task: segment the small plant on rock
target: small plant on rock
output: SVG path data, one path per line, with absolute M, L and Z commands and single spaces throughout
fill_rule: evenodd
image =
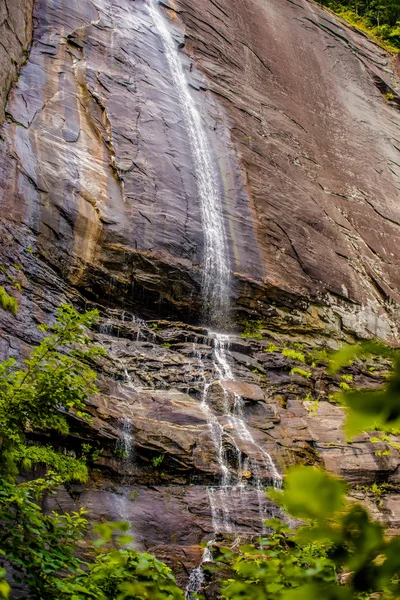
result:
M 303 353 L 299 351 L 287 348 L 282 349 L 282 355 L 288 358 L 304 363 L 306 362 L 305 357 Z
M 262 339 L 262 335 L 260 331 L 262 328 L 262 322 L 259 320 L 249 320 L 244 322 L 244 330 L 242 334 L 241 333 L 241 337 L 248 338 Z
M 153 457 L 151 461 L 154 468 L 158 468 L 162 463 L 164 459 L 164 455 L 160 455 Z
M 13 297 L 9 295 L 8 294 L 2 286 L 0 286 L 0 306 L 5 310 L 12 313 L 12 314 L 16 315 L 18 311 L 18 301 Z
M 280 351 L 279 350 L 279 349 L 272 341 L 264 350 L 264 352 L 271 353 Z
M 295 374 L 299 375 L 308 379 L 311 378 L 312 374 L 312 373 L 303 369 L 296 367 L 295 367 L 291 369 L 291 374 Z

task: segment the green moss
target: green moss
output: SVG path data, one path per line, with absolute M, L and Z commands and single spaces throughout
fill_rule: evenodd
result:
M 297 367 L 293 367 L 291 371 L 291 374 L 297 374 L 308 379 L 311 378 L 312 374 L 311 372 L 307 371 Z
M 288 358 L 304 363 L 306 362 L 305 357 L 303 353 L 296 350 L 293 350 L 288 348 L 284 348 L 282 351 L 282 355 Z
M 2 308 L 16 315 L 18 311 L 18 301 L 13 297 L 7 294 L 5 290 L 1 285 L 0 287 L 0 304 Z
M 151 461 L 154 468 L 158 468 L 160 466 L 164 459 L 164 455 L 160 455 L 153 457 Z
M 351 386 L 347 383 L 345 381 L 341 381 L 339 385 L 340 388 L 345 391 L 349 391 L 351 388 Z
M 354 378 L 353 375 L 349 374 L 343 374 L 345 375 L 341 375 L 341 379 L 346 382 L 352 382 Z
M 138 489 L 134 489 L 129 495 L 129 500 L 133 502 L 135 502 L 137 499 L 139 495 L 139 491 Z
M 264 352 L 271 353 L 280 351 L 279 350 L 279 349 L 272 341 L 264 350 Z

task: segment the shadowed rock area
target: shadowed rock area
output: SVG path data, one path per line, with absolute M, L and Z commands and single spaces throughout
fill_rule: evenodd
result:
M 170 0 L 159 4 L 177 45 L 191 92 L 207 135 L 218 176 L 230 263 L 232 319 L 226 330 L 238 331 L 255 322 L 257 331 L 244 338 L 232 333 L 223 352 L 232 378 L 218 370 L 215 340 L 205 327 L 208 312 L 201 299 L 204 239 L 196 173 L 185 121 L 161 41 L 144 0 L 38 0 L 35 5 L 33 38 L 28 60 L 16 77 L 30 39 L 31 4 L 6 0 L 0 11 L 0 33 L 7 38 L 6 49 L 0 44 L 0 119 L 6 98 L 5 119 L 0 134 L 0 284 L 20 302 L 16 317 L 0 308 L 0 357 L 24 358 L 41 337 L 36 325 L 52 321 L 58 304 L 68 301 L 81 309 L 98 307 L 102 319 L 93 337 L 108 353 L 97 364 L 100 392 L 90 400 L 91 424 L 71 418 L 71 435 L 58 443 L 70 451 L 87 441 L 96 449 L 90 484 L 61 491 L 54 501 L 58 507 L 88 506 L 92 520 L 128 519 L 138 545 L 171 562 L 182 584 L 201 559 L 202 545 L 220 533 L 221 499 L 212 490 L 221 480 L 221 459 L 216 448 L 216 432 L 221 431 L 222 458 L 234 474 L 229 508 L 231 529 L 247 538 L 262 533 L 262 518 L 279 514 L 271 502 L 260 498 L 260 485 L 271 485 L 275 476 L 265 454 L 280 473 L 291 463 L 321 464 L 350 481 L 355 497 L 365 500 L 373 514 L 396 531 L 399 527 L 398 435 L 376 443 L 366 434 L 347 444 L 343 431 L 344 415 L 334 396 L 340 389 L 340 376 L 330 376 L 318 352 L 361 338 L 377 337 L 395 343 L 398 339 L 400 231 L 400 102 L 396 61 L 373 42 L 309 0 Z M 349 369 L 355 386 L 373 388 L 382 383 L 388 365 L 359 363 Z M 226 411 L 241 398 L 246 431 L 240 435 Z M 300 345 L 310 360 L 304 365 L 284 356 L 281 349 Z M 389 485 L 379 502 L 367 486 L 384 481 Z
M 28 48 L 31 41 L 32 31 L 32 20 L 33 0 L 3 0 L 0 6 L 0 114 L 0 124 L 4 118 L 4 111 L 8 96 L 11 86 L 17 79 L 20 67 L 28 55 Z

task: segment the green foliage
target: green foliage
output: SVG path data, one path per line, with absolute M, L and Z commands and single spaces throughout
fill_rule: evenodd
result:
M 7 600 L 9 597 L 10 591 L 10 587 L 5 577 L 6 577 L 6 573 L 5 569 L 1 568 L 0 569 L 0 598 L 1 600 L 5 599 Z
M 162 463 L 164 459 L 164 455 L 160 455 L 153 457 L 151 461 L 154 468 L 158 468 Z
M 222 592 L 222 598 L 228 600 L 244 599 L 249 600 L 263 600 L 288 597 L 287 593 L 294 588 L 298 588 L 307 580 L 333 581 L 335 577 L 335 568 L 333 562 L 326 557 L 326 549 L 323 544 L 296 543 L 285 524 L 277 519 L 266 523 L 273 530 L 268 538 L 260 541 L 259 547 L 247 546 L 241 547 L 238 555 L 228 550 L 223 550 L 222 555 L 216 558 L 218 562 L 228 564 L 233 570 L 232 577 L 224 582 Z
M 312 374 L 312 373 L 303 369 L 296 367 L 295 367 L 291 369 L 291 374 L 297 374 L 308 379 L 311 378 Z
M 85 403 L 89 395 L 97 391 L 95 385 L 96 373 L 86 364 L 103 351 L 99 348 L 91 345 L 85 329 L 97 318 L 97 311 L 88 312 L 82 315 L 66 304 L 58 309 L 56 322 L 51 326 L 39 326 L 40 330 L 47 334 L 42 341 L 31 353 L 29 358 L 23 362 L 23 367 L 19 368 L 15 360 L 9 359 L 0 364 L 0 438 L 4 439 L 0 447 L 0 473 L 7 476 L 15 474 L 16 462 L 25 460 L 37 462 L 39 451 L 42 458 L 49 458 L 49 465 L 56 469 L 54 454 L 29 448 L 24 445 L 25 433 L 32 430 L 39 432 L 53 431 L 62 434 L 68 433 L 67 413 L 73 411 L 79 418 L 88 419 L 85 409 Z M 75 467 L 80 473 L 79 479 L 85 478 L 80 464 Z
M 135 502 L 137 499 L 139 495 L 139 491 L 138 489 L 134 489 L 129 495 L 129 500 L 133 502 Z
M 268 353 L 278 352 L 279 350 L 279 348 L 272 342 L 263 350 Z
M 221 560 L 229 564 L 233 571 L 233 576 L 223 582 L 222 597 L 227 600 L 323 600 L 359 600 L 372 597 L 389 599 L 398 597 L 400 592 L 400 537 L 386 540 L 382 526 L 372 522 L 364 508 L 346 500 L 346 483 L 312 467 L 295 467 L 290 470 L 285 480 L 285 490 L 269 492 L 273 499 L 283 506 L 287 512 L 305 523 L 293 534 L 279 523 L 268 523 L 274 528 L 271 537 L 261 541 L 258 548 L 246 546 L 234 554 L 230 551 L 223 551 Z M 338 575 L 347 574 L 347 584 L 341 586 Z
M 43 513 L 38 503 L 45 493 L 49 493 L 62 481 L 55 477 L 49 480 L 39 479 L 23 484 L 3 483 L 0 489 L 0 519 L 2 526 L 0 537 L 0 547 L 7 560 L 12 566 L 17 578 L 29 587 L 33 598 L 57 598 L 55 591 L 55 580 L 60 569 L 73 572 L 77 569 L 80 563 L 75 557 L 76 543 L 81 540 L 87 527 L 84 511 L 63 515 L 55 513 L 48 515 Z
M 346 490 L 346 486 L 344 482 L 338 479 L 332 477 L 325 472 L 319 469 L 302 466 L 293 469 L 289 472 L 285 480 L 285 489 L 281 492 L 270 492 L 274 499 L 278 501 L 293 516 L 300 519 L 321 520 L 332 516 L 343 508 L 344 504 L 344 494 Z
M 88 562 L 76 556 L 77 544 L 81 545 L 89 530 L 84 509 L 74 513 L 61 515 L 55 512 L 50 515 L 44 514 L 39 503 L 44 494 L 52 493 L 62 479 L 54 477 L 48 480 L 40 479 L 20 485 L 7 483 L 0 489 L 0 519 L 4 527 L 0 535 L 0 547 L 14 571 L 14 578 L 19 579 L 29 587 L 29 597 L 39 600 L 83 600 L 87 599 L 106 600 L 145 599 L 152 600 L 183 599 L 183 593 L 177 586 L 169 568 L 150 555 L 124 548 L 115 548 L 105 552 L 95 549 L 112 542 L 117 546 L 123 546 L 132 541 L 132 537 L 125 535 L 130 526 L 125 523 L 104 523 L 95 527 L 100 536 L 87 550 L 87 555 L 94 560 Z M 3 585 L 0 578 L 0 594 Z
M 64 597 L 73 600 L 83 600 L 90 598 L 101 600 L 184 600 L 184 594 L 177 586 L 170 569 L 154 557 L 146 553 L 141 553 L 129 548 L 121 548 L 98 554 L 94 562 L 88 565 L 88 570 L 76 578 L 71 578 L 63 583 L 67 591 L 72 594 Z M 116 531 L 121 530 L 125 533 L 129 527 L 126 523 L 106 523 L 96 526 L 95 530 L 100 534 L 100 538 L 94 542 L 99 548 L 112 540 Z M 115 541 L 116 545 L 123 546 L 133 540 L 128 535 L 117 536 Z
M 240 337 L 247 338 L 262 339 L 262 334 L 259 332 L 262 328 L 262 322 L 259 320 L 247 320 L 243 322 L 244 330 Z
M 12 314 L 16 315 L 18 311 L 18 301 L 13 297 L 7 294 L 5 290 L 1 285 L 0 287 L 0 306 L 7 311 L 12 313 Z
M 0 488 L 0 598 L 8 598 L 10 589 L 5 579 L 4 565 L 12 567 L 14 580 L 28 587 L 28 597 L 37 600 L 176 600 L 183 600 L 183 593 L 177 586 L 169 568 L 151 556 L 123 547 L 133 540 L 126 534 L 130 526 L 125 523 L 103 523 L 96 528 L 101 537 L 94 545 L 87 542 L 88 526 L 84 509 L 70 514 L 47 513 L 41 510 L 47 497 L 55 492 L 61 484 L 72 480 L 84 482 L 88 476 L 85 459 L 95 460 L 99 452 L 89 444 L 82 444 L 80 461 L 71 455 L 50 446 L 43 446 L 26 442 L 26 433 L 33 430 L 37 433 L 57 432 L 62 435 L 68 433 L 67 413 L 73 411 L 79 418 L 89 419 L 84 408 L 88 395 L 96 391 L 95 376 L 88 363 L 101 352 L 99 348 L 92 346 L 86 330 L 97 316 L 96 310 L 82 315 L 66 304 L 58 310 L 54 326 L 40 326 L 41 331 L 46 334 L 42 342 L 32 352 L 20 369 L 12 359 L 0 364 L 0 466 L 2 477 Z M 37 465 L 44 465 L 47 469 L 47 476 L 24 483 L 16 483 L 17 468 L 32 469 Z M 99 551 L 100 546 L 111 543 L 119 547 L 107 551 Z M 76 551 L 86 545 L 85 558 Z M 164 459 L 156 456 L 157 465 Z
M 29 470 L 38 465 L 45 465 L 60 476 L 63 482 L 78 481 L 83 483 L 88 480 L 88 469 L 84 462 L 66 454 L 58 452 L 48 446 L 27 445 L 19 444 L 14 450 L 14 458 L 18 466 L 24 470 Z
M 396 52 L 400 52 L 400 5 L 398 0 L 318 0 L 318 2 L 332 10 L 352 25 L 369 34 L 388 51 Z
M 81 446 L 81 456 L 82 460 L 86 460 L 92 462 L 94 462 L 98 460 L 98 459 L 101 455 L 101 449 L 99 448 L 94 448 L 91 444 L 85 443 L 84 442 Z
M 319 364 L 325 365 L 329 362 L 329 358 L 328 351 L 325 349 L 319 349 L 321 350 L 314 349 L 316 350 L 312 350 L 307 353 L 306 361 L 309 365 L 310 364 L 314 363 L 314 365 Z
M 391 360 L 393 368 L 387 379 L 385 386 L 377 390 L 362 390 L 352 389 L 343 382 L 339 385 L 343 391 L 341 398 L 348 408 L 345 430 L 349 436 L 355 435 L 365 430 L 370 430 L 377 427 L 384 430 L 390 427 L 398 427 L 400 423 L 400 352 L 377 341 L 370 341 L 351 346 L 346 346 L 340 350 L 331 359 L 331 371 L 336 371 L 358 358 L 374 355 Z
M 306 361 L 305 357 L 303 353 L 299 351 L 287 348 L 282 349 L 282 355 L 288 358 L 299 361 L 300 362 L 305 363 Z

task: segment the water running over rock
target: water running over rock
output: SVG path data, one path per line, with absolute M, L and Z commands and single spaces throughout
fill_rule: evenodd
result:
M 201 562 L 199 566 L 192 570 L 190 574 L 189 580 L 185 592 L 185 598 L 188 600 L 195 600 L 198 598 L 198 594 L 201 592 L 206 581 L 204 572 L 203 567 L 204 563 L 209 562 L 213 562 L 213 557 L 208 545 L 204 550 Z M 212 543 L 208 544 L 211 545 Z
M 205 127 L 189 87 L 178 45 L 171 31 L 170 25 L 159 10 L 157 0 L 148 0 L 147 7 L 158 34 L 161 38 L 166 59 L 186 126 L 190 142 L 195 170 L 202 217 L 204 237 L 203 302 L 209 311 L 211 324 L 226 329 L 229 321 L 229 289 L 230 271 L 220 185 Z M 281 478 L 269 454 L 256 443 L 244 419 L 244 402 L 240 395 L 223 390 L 223 410 L 225 423 L 221 423 L 208 402 L 208 391 L 212 382 L 206 380 L 201 356 L 198 352 L 199 368 L 204 380 L 201 407 L 207 419 L 221 473 L 221 483 L 208 489 L 215 533 L 224 532 L 231 533 L 235 531 L 234 516 L 234 506 L 238 502 L 245 506 L 244 495 L 249 491 L 258 495 L 261 515 L 263 502 L 263 483 L 267 480 L 275 486 L 280 486 Z M 219 381 L 231 381 L 235 379 L 228 361 L 229 336 L 218 333 L 211 333 L 214 350 L 213 366 Z M 263 470 L 252 454 L 261 459 Z M 242 453 L 243 445 L 248 452 Z
M 178 49 L 178 44 L 175 40 L 165 19 L 159 9 L 157 0 L 148 0 L 148 11 L 154 23 L 157 33 L 161 37 L 166 58 L 188 132 L 196 176 L 202 218 L 204 241 L 204 253 L 202 275 L 202 291 L 204 308 L 209 312 L 209 319 L 213 326 L 226 327 L 229 314 L 229 289 L 230 271 L 219 178 L 205 128 L 199 111 L 191 94 L 181 58 Z
M 202 275 L 202 286 L 203 304 L 208 314 L 208 321 L 215 327 L 226 330 L 229 326 L 229 302 L 230 270 L 227 238 L 224 225 L 223 208 L 218 174 L 202 118 L 191 93 L 177 42 L 171 32 L 170 25 L 159 10 L 157 0 L 148 0 L 147 7 L 157 33 L 161 38 L 166 59 L 187 129 L 197 181 L 204 237 L 204 253 Z M 198 360 L 199 368 L 203 382 L 202 389 L 201 408 L 207 420 L 221 475 L 219 485 L 208 487 L 214 533 L 238 533 L 235 516 L 237 510 L 246 511 L 248 494 L 256 495 L 259 508 L 261 529 L 265 518 L 263 507 L 265 503 L 263 486 L 267 482 L 276 486 L 280 486 L 281 478 L 269 454 L 256 443 L 244 419 L 244 400 L 239 394 L 223 389 L 222 416 L 218 416 L 209 402 L 209 389 L 213 381 L 207 381 L 201 355 L 194 343 L 194 353 Z M 209 333 L 212 340 L 214 372 L 220 382 L 235 380 L 228 359 L 230 336 L 218 333 Z M 201 564 L 192 571 L 185 596 L 190 599 L 196 593 L 200 592 L 205 581 L 202 563 L 210 558 L 206 552 Z

